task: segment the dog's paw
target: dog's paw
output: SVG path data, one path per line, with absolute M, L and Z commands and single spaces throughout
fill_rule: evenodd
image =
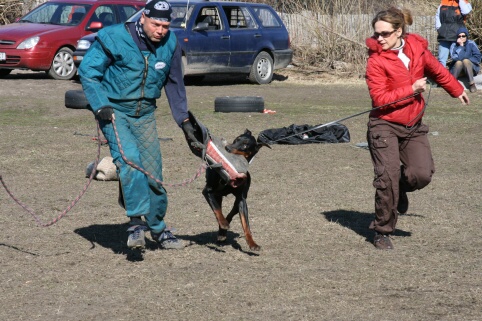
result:
M 222 230 L 229 230 L 230 226 L 228 221 L 223 217 L 219 217 L 218 220 L 219 229 Z
M 227 221 L 225 222 L 220 222 L 219 224 L 219 228 L 223 230 L 229 230 L 230 228 L 230 226 L 228 222 Z
M 220 227 L 218 231 L 217 240 L 219 242 L 225 242 L 227 238 L 227 229 L 223 229 Z
M 250 250 L 255 251 L 259 251 L 261 250 L 261 246 L 260 246 L 255 243 L 249 245 Z

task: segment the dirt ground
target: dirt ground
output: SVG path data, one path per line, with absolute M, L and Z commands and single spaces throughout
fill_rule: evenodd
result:
M 291 146 L 274 144 L 271 149 L 263 148 L 250 166 L 252 184 L 248 199 L 252 232 L 255 240 L 263 248 L 257 253 L 248 250 L 238 218 L 233 221 L 226 244 L 216 244 L 217 223 L 201 193 L 204 183 L 202 177 L 183 187 L 167 187 L 170 202 L 166 222 L 188 246 L 183 250 L 160 250 L 151 240 L 143 254 L 126 248 L 126 217 L 117 203 L 117 182 L 93 181 L 85 194 L 66 216 L 51 227 L 42 227 L 0 187 L 0 210 L 3 228 L 0 240 L 1 275 L 0 320 L 416 320 L 482 320 L 482 200 L 481 158 L 482 128 L 481 91 L 470 95 L 472 106 L 462 106 L 439 88 L 432 88 L 425 119 L 430 126 L 430 139 L 436 166 L 435 178 L 427 188 L 410 194 L 410 212 L 401 216 L 393 239 L 395 251 L 377 251 L 371 243 L 373 235 L 368 229 L 374 206 L 373 171 L 368 151 L 356 145 L 365 142 L 367 114 L 345 121 L 351 133 L 351 143 Z M 11 192 L 45 222 L 51 221 L 73 202 L 86 183 L 85 167 L 96 158 L 95 121 L 89 111 L 64 108 L 65 90 L 82 88 L 77 82 L 49 80 L 41 73 L 20 72 L 0 81 L 0 174 Z M 187 87 L 190 109 L 213 133 L 230 140 L 248 128 L 257 135 L 261 130 L 299 124 L 317 125 L 370 109 L 370 102 L 364 81 L 347 81 L 286 71 L 278 74 L 270 85 L 256 86 L 238 78 L 210 78 L 200 84 Z M 181 130 L 174 125 L 166 100 L 161 97 L 157 114 L 160 142 L 163 153 L 164 178 L 167 183 L 176 183 L 193 177 L 201 161 L 189 152 Z M 249 113 L 214 113 L 214 99 L 219 96 L 263 96 L 267 109 L 275 110 L 275 114 Z M 108 149 L 103 145 L 100 157 L 108 156 Z

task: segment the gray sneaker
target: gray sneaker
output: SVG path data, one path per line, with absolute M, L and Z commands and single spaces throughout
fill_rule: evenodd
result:
M 127 246 L 130 248 L 141 248 L 145 247 L 146 242 L 145 239 L 145 233 L 146 227 L 141 225 L 136 225 L 129 227 L 128 232 L 129 233 L 127 242 Z
M 163 231 L 159 234 L 153 233 L 151 232 L 152 239 L 156 241 L 162 249 L 183 249 L 185 246 L 182 241 L 181 241 L 174 236 L 170 230 L 165 229 L 164 231 Z

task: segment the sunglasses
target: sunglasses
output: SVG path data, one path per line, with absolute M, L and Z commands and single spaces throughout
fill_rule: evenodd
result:
M 388 38 L 390 36 L 395 32 L 398 30 L 394 30 L 390 31 L 383 31 L 379 33 L 375 31 L 373 35 L 375 39 L 378 39 L 381 35 L 384 38 Z
M 458 38 L 465 38 L 468 36 L 464 35 L 459 35 Z

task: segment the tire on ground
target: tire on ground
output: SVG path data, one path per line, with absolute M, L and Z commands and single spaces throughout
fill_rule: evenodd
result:
M 90 109 L 90 106 L 88 101 L 84 94 L 83 90 L 67 90 L 65 94 L 65 107 L 73 109 Z
M 236 97 L 227 96 L 223 97 L 215 97 L 215 112 L 263 112 L 264 108 L 264 99 L 259 96 L 250 96 Z
M 7 76 L 11 73 L 12 69 L 0 69 L 0 78 L 3 78 Z

